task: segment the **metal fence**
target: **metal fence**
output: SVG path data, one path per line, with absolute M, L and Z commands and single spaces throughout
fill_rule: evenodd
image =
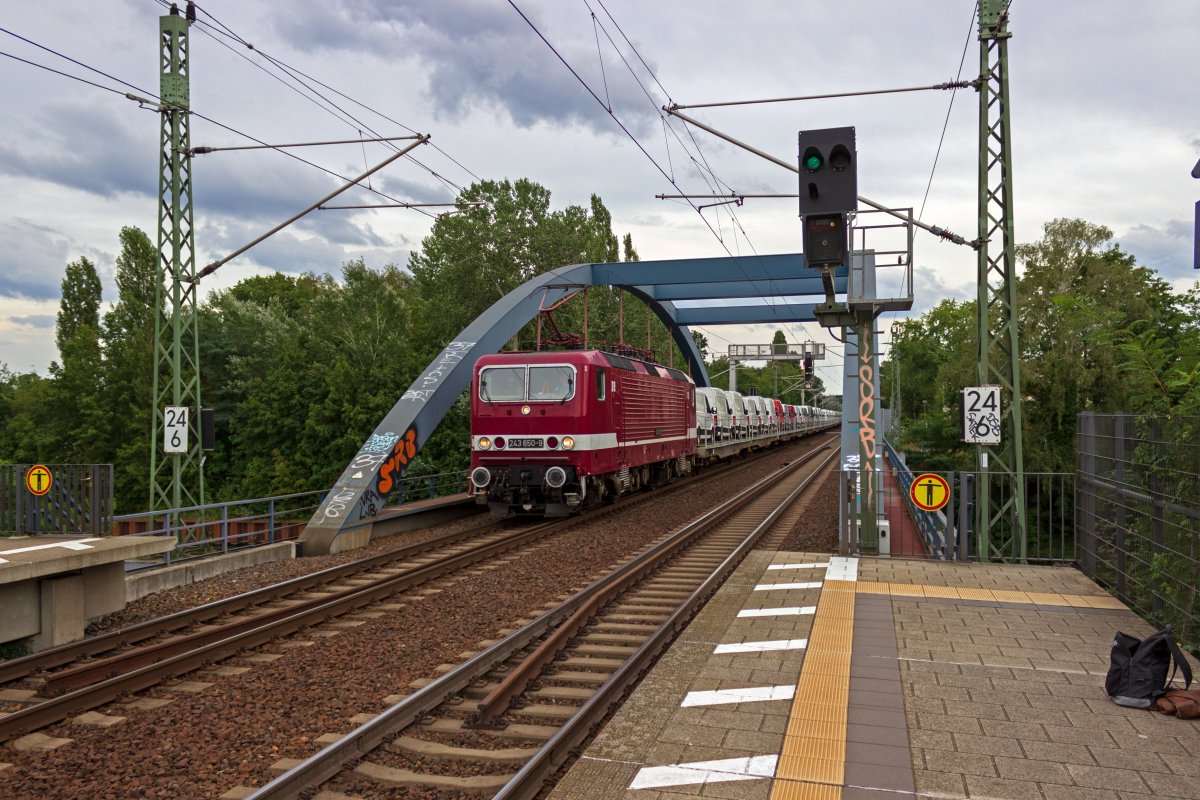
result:
M 44 465 L 0 465 L 0 535 L 65 534 L 79 534 L 95 536 L 110 535 L 112 527 L 113 497 L 113 465 L 76 465 L 48 464 Z M 42 486 L 49 486 L 45 494 L 35 494 L 27 485 L 27 478 L 36 483 L 34 489 L 40 491 Z
M 127 569 L 138 569 L 169 564 L 250 547 L 297 539 L 327 494 L 326 489 L 293 494 L 118 516 L 114 520 L 114 532 L 125 535 L 173 535 L 178 543 L 173 551 L 136 562 L 127 562 Z M 467 483 L 467 472 L 454 472 L 401 479 L 385 503 L 390 506 L 465 492 Z
M 902 454 L 885 441 L 885 469 L 878 507 L 879 519 L 888 519 L 892 542 L 892 554 L 897 556 L 896 543 L 904 527 L 915 528 L 927 557 L 949 560 L 989 560 L 978 548 L 975 527 L 975 506 L 976 488 L 981 478 L 991 481 L 992 495 L 1008 490 L 1006 476 L 985 472 L 926 470 L 909 467 Z M 1074 526 L 1075 516 L 1075 475 L 1070 473 L 1026 473 L 1026 535 L 1023 548 L 1020 541 L 1007 541 L 998 549 L 994 540 L 991 560 L 1021 563 L 1043 563 L 1070 562 L 1076 559 Z M 927 472 L 939 475 L 947 481 L 950 491 L 945 508 L 934 512 L 922 510 L 912 502 L 909 490 L 917 476 Z M 857 547 L 858 472 L 850 470 L 841 483 L 843 529 L 842 540 L 850 547 Z
M 1165 419 L 1140 415 L 1083 413 L 1078 418 L 1078 489 L 1076 505 L 1080 567 L 1085 573 L 1115 594 L 1121 601 L 1159 628 L 1169 627 L 1193 650 L 1200 645 L 1200 621 L 1197 617 L 1197 585 L 1200 580 L 1200 445 L 1196 440 L 1200 418 Z

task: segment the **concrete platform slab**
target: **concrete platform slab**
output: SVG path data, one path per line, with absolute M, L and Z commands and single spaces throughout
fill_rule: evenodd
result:
M 1200 725 L 1113 705 L 1103 692 L 1111 634 L 1118 629 L 1143 637 L 1152 629 L 1079 572 L 1069 568 L 868 559 L 831 568 L 820 589 L 794 587 L 756 594 L 754 587 L 792 574 L 768 566 L 826 560 L 824 556 L 755 553 L 747 559 L 653 670 L 551 794 L 557 800 L 702 796 L 837 800 L 919 797 L 987 797 L 999 800 L 1146 797 L 1200 797 L 1189 756 L 1200 754 Z M 762 649 L 753 643 L 803 639 L 808 647 L 795 653 Z M 741 653 L 717 652 L 748 643 Z M 743 615 L 774 608 L 784 613 Z

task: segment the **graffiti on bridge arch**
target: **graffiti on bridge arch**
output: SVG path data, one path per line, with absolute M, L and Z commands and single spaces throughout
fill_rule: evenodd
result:
M 869 507 L 873 507 L 875 483 L 874 475 L 877 444 L 876 439 L 875 419 L 876 403 L 874 389 L 875 370 L 872 350 L 873 338 L 868 327 L 858 336 L 859 354 L 859 399 L 858 408 L 861 485 L 864 493 L 863 502 Z

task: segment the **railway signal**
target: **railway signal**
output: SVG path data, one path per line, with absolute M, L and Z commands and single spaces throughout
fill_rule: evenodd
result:
M 799 209 L 803 222 L 804 253 L 809 266 L 844 265 L 847 256 L 849 224 L 848 215 L 857 208 L 857 159 L 854 127 L 800 131 L 798 138 L 800 164 L 799 177 Z

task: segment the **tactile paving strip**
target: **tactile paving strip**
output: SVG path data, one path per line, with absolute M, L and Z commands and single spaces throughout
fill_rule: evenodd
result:
M 849 684 L 856 588 L 856 581 L 826 579 L 817 606 L 806 655 L 794 696 L 782 752 L 777 767 L 771 793 L 771 800 L 841 800 L 845 768 Z
M 1016 591 L 994 589 L 861 581 L 852 584 L 858 593 L 937 599 L 956 599 L 1021 605 L 1126 610 L 1126 606 L 1110 595 L 1087 595 Z M 818 608 L 819 615 L 825 609 L 823 605 Z

